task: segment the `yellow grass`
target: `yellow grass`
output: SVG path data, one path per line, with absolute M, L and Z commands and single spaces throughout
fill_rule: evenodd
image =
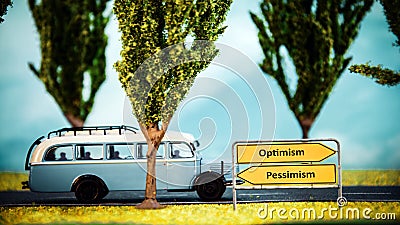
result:
M 21 182 L 23 181 L 27 181 L 28 179 L 28 174 L 26 173 L 22 173 L 4 172 L 0 172 L 0 191 L 18 191 L 22 190 L 22 186 Z
M 352 185 L 357 186 L 400 186 L 400 170 L 343 170 L 343 177 L 342 181 L 344 186 L 348 186 Z
M 238 204 L 237 211 L 233 211 L 232 205 L 171 205 L 163 209 L 155 210 L 139 210 L 132 206 L 121 206 L 117 207 L 105 206 L 75 207 L 47 207 L 43 206 L 33 207 L 22 207 L 0 208 L 0 222 L 4 224 L 119 224 L 216 224 L 220 225 L 227 224 L 254 224 L 300 222 L 360 222 L 377 221 L 372 218 L 382 218 L 383 213 L 387 223 L 388 222 L 400 221 L 399 206 L 400 208 L 400 202 L 390 202 L 386 203 L 380 202 L 366 202 L 348 203 L 348 205 L 340 209 L 337 208 L 336 202 L 285 202 L 281 203 Z M 283 211 L 284 208 L 287 212 L 278 214 L 278 210 Z

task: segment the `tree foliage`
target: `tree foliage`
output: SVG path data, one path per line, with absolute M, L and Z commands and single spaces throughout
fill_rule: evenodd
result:
M 251 12 L 252 19 L 259 31 L 258 36 L 265 58 L 260 65 L 261 69 L 276 80 L 302 129 L 304 138 L 308 138 L 308 132 L 330 94 L 335 84 L 350 61 L 352 57 L 346 57 L 345 54 L 358 32 L 359 25 L 365 15 L 372 5 L 374 0 L 301 0 L 297 1 L 275 0 L 264 0 L 260 5 L 263 19 Z M 295 90 L 291 89 L 289 83 L 289 75 L 285 67 L 285 48 L 295 67 L 295 76 L 297 76 L 297 85 Z
M 0 0 L 0 23 L 4 22 L 4 19 L 2 17 L 7 14 L 7 7 L 10 6 L 12 7 L 12 1 L 10 0 Z
M 69 0 L 63 1 L 43 0 L 38 3 L 34 0 L 29 0 L 29 4 L 40 38 L 40 42 L 42 58 L 40 70 L 37 70 L 31 62 L 29 66 L 34 73 L 44 84 L 47 90 L 53 97 L 72 126 L 82 126 L 87 117 L 91 111 L 96 93 L 106 77 L 105 72 L 105 50 L 107 43 L 107 37 L 104 31 L 110 17 L 103 15 L 108 0 L 87 0 L 79 1 Z M 90 81 L 88 96 L 83 95 L 85 79 Z
M 155 165 L 155 154 L 176 109 L 192 85 L 197 74 L 206 68 L 216 55 L 218 51 L 213 43 L 226 28 L 222 25 L 225 19 L 232 0 L 178 0 L 132 1 L 116 0 L 114 4 L 114 12 L 118 19 L 123 48 L 121 52 L 122 59 L 114 64 L 119 75 L 119 79 L 131 102 L 134 115 L 137 119 L 150 147 L 147 154 L 148 163 L 147 170 L 145 200 L 141 206 L 145 208 L 156 208 L 160 205 L 156 202 Z M 190 36 L 196 40 L 191 44 L 184 43 Z
M 369 65 L 369 63 L 364 64 L 354 65 L 349 67 L 350 72 L 358 73 L 367 77 L 374 79 L 376 83 L 383 85 L 394 86 L 400 84 L 400 72 L 385 68 L 380 65 L 376 66 Z M 400 0 L 380 0 L 381 5 L 382 4 L 387 21 L 389 25 L 389 30 L 395 35 L 397 39 L 393 44 L 395 46 L 400 47 Z
M 382 5 L 384 9 L 384 13 L 386 17 L 387 21 L 389 25 L 389 29 L 397 38 L 393 44 L 398 47 L 400 46 L 400 0 L 379 0 Z
M 207 67 L 216 54 L 215 46 L 204 46 L 210 43 L 202 42 L 195 42 L 191 47 L 185 46 L 184 42 L 190 34 L 197 40 L 204 40 L 215 41 L 225 28 L 221 26 L 231 1 L 187 1 L 134 1 L 130 2 L 122 1 L 115 1 L 114 11 L 118 18 L 120 31 L 122 32 L 122 40 L 123 48 L 121 52 L 122 60 L 116 63 L 115 67 L 119 74 L 119 79 L 130 99 L 133 106 L 133 112 L 141 124 L 146 125 L 157 123 L 161 121 L 169 121 L 178 105 L 190 88 L 196 75 Z M 188 58 L 199 58 L 204 55 L 203 61 L 190 60 L 188 63 Z M 137 71 L 141 67 L 141 71 Z
M 400 73 L 386 68 L 382 68 L 381 64 L 377 66 L 372 66 L 367 63 L 368 64 L 365 64 L 353 65 L 349 67 L 349 70 L 354 73 L 358 73 L 367 77 L 374 79 L 376 83 L 383 85 L 394 86 L 399 84 L 400 82 Z

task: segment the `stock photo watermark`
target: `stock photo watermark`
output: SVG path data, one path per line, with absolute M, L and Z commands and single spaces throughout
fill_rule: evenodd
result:
M 257 209 L 257 214 L 258 218 L 265 220 L 271 220 L 275 219 L 286 220 L 292 219 L 290 220 L 385 220 L 392 221 L 399 220 L 395 212 L 378 212 L 368 207 L 351 207 L 347 206 L 339 207 L 336 205 L 333 206 L 329 204 L 327 207 L 323 207 L 321 208 L 313 206 L 314 207 L 304 207 L 300 208 L 296 207 L 271 207 L 267 204 L 266 204 Z

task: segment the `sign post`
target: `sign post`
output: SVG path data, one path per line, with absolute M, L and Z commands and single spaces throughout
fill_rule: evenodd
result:
M 338 197 L 337 201 L 340 207 L 347 201 L 342 196 L 342 189 L 340 155 L 340 143 L 335 139 L 303 139 L 301 140 L 287 140 L 265 141 L 246 141 L 234 143 L 232 147 L 232 168 L 236 168 L 236 164 L 248 167 L 238 172 L 234 169 L 232 170 L 233 182 L 233 204 L 235 211 L 237 202 L 236 190 L 241 189 L 265 189 L 276 188 L 280 186 L 300 188 L 309 187 L 338 187 Z M 321 162 L 337 153 L 337 163 L 329 164 L 322 164 Z M 235 181 L 239 178 L 247 184 L 238 186 Z M 336 150 L 326 145 L 329 141 L 336 144 Z

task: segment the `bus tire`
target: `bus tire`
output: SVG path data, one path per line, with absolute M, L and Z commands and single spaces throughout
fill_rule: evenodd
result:
M 92 178 L 83 178 L 85 179 L 81 179 L 76 183 L 75 190 L 75 195 L 78 201 L 82 203 L 94 203 L 99 201 L 104 197 L 106 196 L 108 192 L 107 189 L 102 182 L 96 179 Z
M 201 174 L 196 181 L 197 185 L 195 187 L 197 194 L 200 198 L 201 199 L 205 201 L 215 201 L 220 200 L 226 189 L 226 186 L 224 185 L 223 178 L 224 177 L 219 174 L 210 172 L 206 172 L 208 173 Z

